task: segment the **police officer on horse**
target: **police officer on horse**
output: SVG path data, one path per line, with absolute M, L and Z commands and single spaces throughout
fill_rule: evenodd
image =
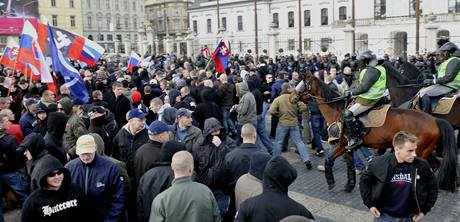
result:
M 460 58 L 454 56 L 458 48 L 454 43 L 450 42 L 446 42 L 437 50 L 438 60 L 441 64 L 438 68 L 438 73 L 437 78 L 431 79 L 426 79 L 423 83 L 427 84 L 431 85 L 421 89 L 419 93 L 421 108 L 424 112 L 429 113 L 431 112 L 431 99 L 435 97 L 440 97 L 446 94 L 460 90 Z
M 359 85 L 345 92 L 345 96 L 349 98 L 356 95 L 355 103 L 344 112 L 344 134 L 348 141 L 347 149 L 353 149 L 359 146 L 362 142 L 361 137 L 360 139 L 361 128 L 355 117 L 362 113 L 371 109 L 379 101 L 384 97 L 386 88 L 386 69 L 381 65 L 379 63 L 375 55 L 372 51 L 368 50 L 359 55 L 358 60 L 362 69 L 359 75 Z

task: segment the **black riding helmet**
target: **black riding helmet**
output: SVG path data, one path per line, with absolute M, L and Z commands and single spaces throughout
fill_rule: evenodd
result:
M 441 52 L 446 51 L 450 53 L 454 53 L 458 49 L 457 45 L 451 42 L 447 42 L 443 44 L 436 52 L 438 52 L 435 54 L 441 54 Z
M 373 66 L 377 65 L 378 62 L 375 54 L 370 50 L 366 50 L 358 56 L 358 60 L 361 64 L 366 65 Z

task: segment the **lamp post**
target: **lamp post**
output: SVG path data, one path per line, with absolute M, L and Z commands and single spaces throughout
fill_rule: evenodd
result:
M 23 5 L 22 8 L 23 19 L 23 23 L 25 23 L 25 7 L 34 3 L 38 3 L 38 1 L 36 0 L 29 2 Z
M 257 65 L 258 61 L 259 54 L 258 51 L 258 27 L 257 10 L 257 0 L 254 0 L 254 12 L 255 28 L 255 62 Z

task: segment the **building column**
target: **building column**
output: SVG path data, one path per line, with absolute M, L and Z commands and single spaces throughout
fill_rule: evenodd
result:
M 345 35 L 345 39 L 344 41 L 345 45 L 344 52 L 347 53 L 352 53 L 353 51 L 353 33 L 354 35 L 353 28 L 349 25 L 348 24 L 344 30 Z
M 176 33 L 176 40 L 175 38 L 176 44 L 176 55 L 179 55 L 180 53 L 180 45 L 182 41 L 182 38 L 180 33 Z
M 277 45 L 279 32 L 275 30 L 276 24 L 271 23 L 273 24 L 270 25 L 270 29 L 267 34 L 268 36 L 268 50 L 269 58 L 273 58 L 273 60 L 276 56 L 277 51 L 278 49 Z
M 124 43 L 125 47 L 125 54 L 129 54 L 128 55 L 130 54 L 132 50 L 131 49 L 131 42 L 129 41 L 127 41 Z
M 159 48 L 159 39 L 156 37 L 155 36 L 154 42 L 152 46 L 152 50 L 155 55 L 158 55 L 160 53 Z
M 425 25 L 426 33 L 425 46 L 425 50 L 426 48 L 427 52 L 434 52 L 437 48 L 437 34 L 439 27 L 435 22 L 436 18 L 437 17 L 433 15 L 429 15 L 427 19 L 428 19 L 428 24 Z
M 193 42 L 194 38 L 193 33 L 191 30 L 188 30 L 187 33 L 186 41 L 187 53 L 187 57 L 191 58 L 192 57 L 194 56 L 193 46 Z
M 120 43 L 118 39 L 115 39 L 114 44 L 114 50 L 117 55 L 119 52 L 119 43 Z
M 171 53 L 173 51 L 173 47 L 172 46 L 173 42 L 172 37 L 168 35 L 168 36 L 165 37 L 164 42 L 165 53 Z
M 137 45 L 139 52 L 141 55 L 145 55 L 146 51 L 145 42 L 145 32 L 144 34 L 143 29 L 139 29 L 138 32 L 138 39 L 134 41 L 137 41 Z

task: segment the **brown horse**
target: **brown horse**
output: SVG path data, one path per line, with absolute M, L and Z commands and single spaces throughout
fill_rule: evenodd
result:
M 400 131 L 407 131 L 415 134 L 418 138 L 417 149 L 416 151 L 417 155 L 427 160 L 434 169 L 439 168 L 438 181 L 441 189 L 455 192 L 456 188 L 456 169 L 457 163 L 455 139 L 453 128 L 447 121 L 433 117 L 430 115 L 420 111 L 394 108 L 390 108 L 383 126 L 370 129 L 368 133 L 362 137 L 364 145 L 376 149 L 386 149 L 392 147 L 392 140 L 394 135 Z M 300 99 L 305 102 L 312 99 L 316 101 L 322 114 L 329 125 L 339 120 L 345 107 L 345 99 L 338 94 L 321 81 L 308 72 L 304 77 L 304 82 L 305 86 L 303 91 L 300 95 Z M 325 161 L 325 166 L 326 170 L 325 174 L 330 190 L 335 186 L 334 176 L 332 170 L 335 159 L 346 153 L 348 182 L 344 189 L 349 192 L 353 190 L 356 182 L 352 151 L 348 152 L 345 148 L 347 144 L 347 139 L 341 134 L 337 147 Z M 443 146 L 443 159 L 441 163 L 436 159 L 432 153 L 435 147 Z

